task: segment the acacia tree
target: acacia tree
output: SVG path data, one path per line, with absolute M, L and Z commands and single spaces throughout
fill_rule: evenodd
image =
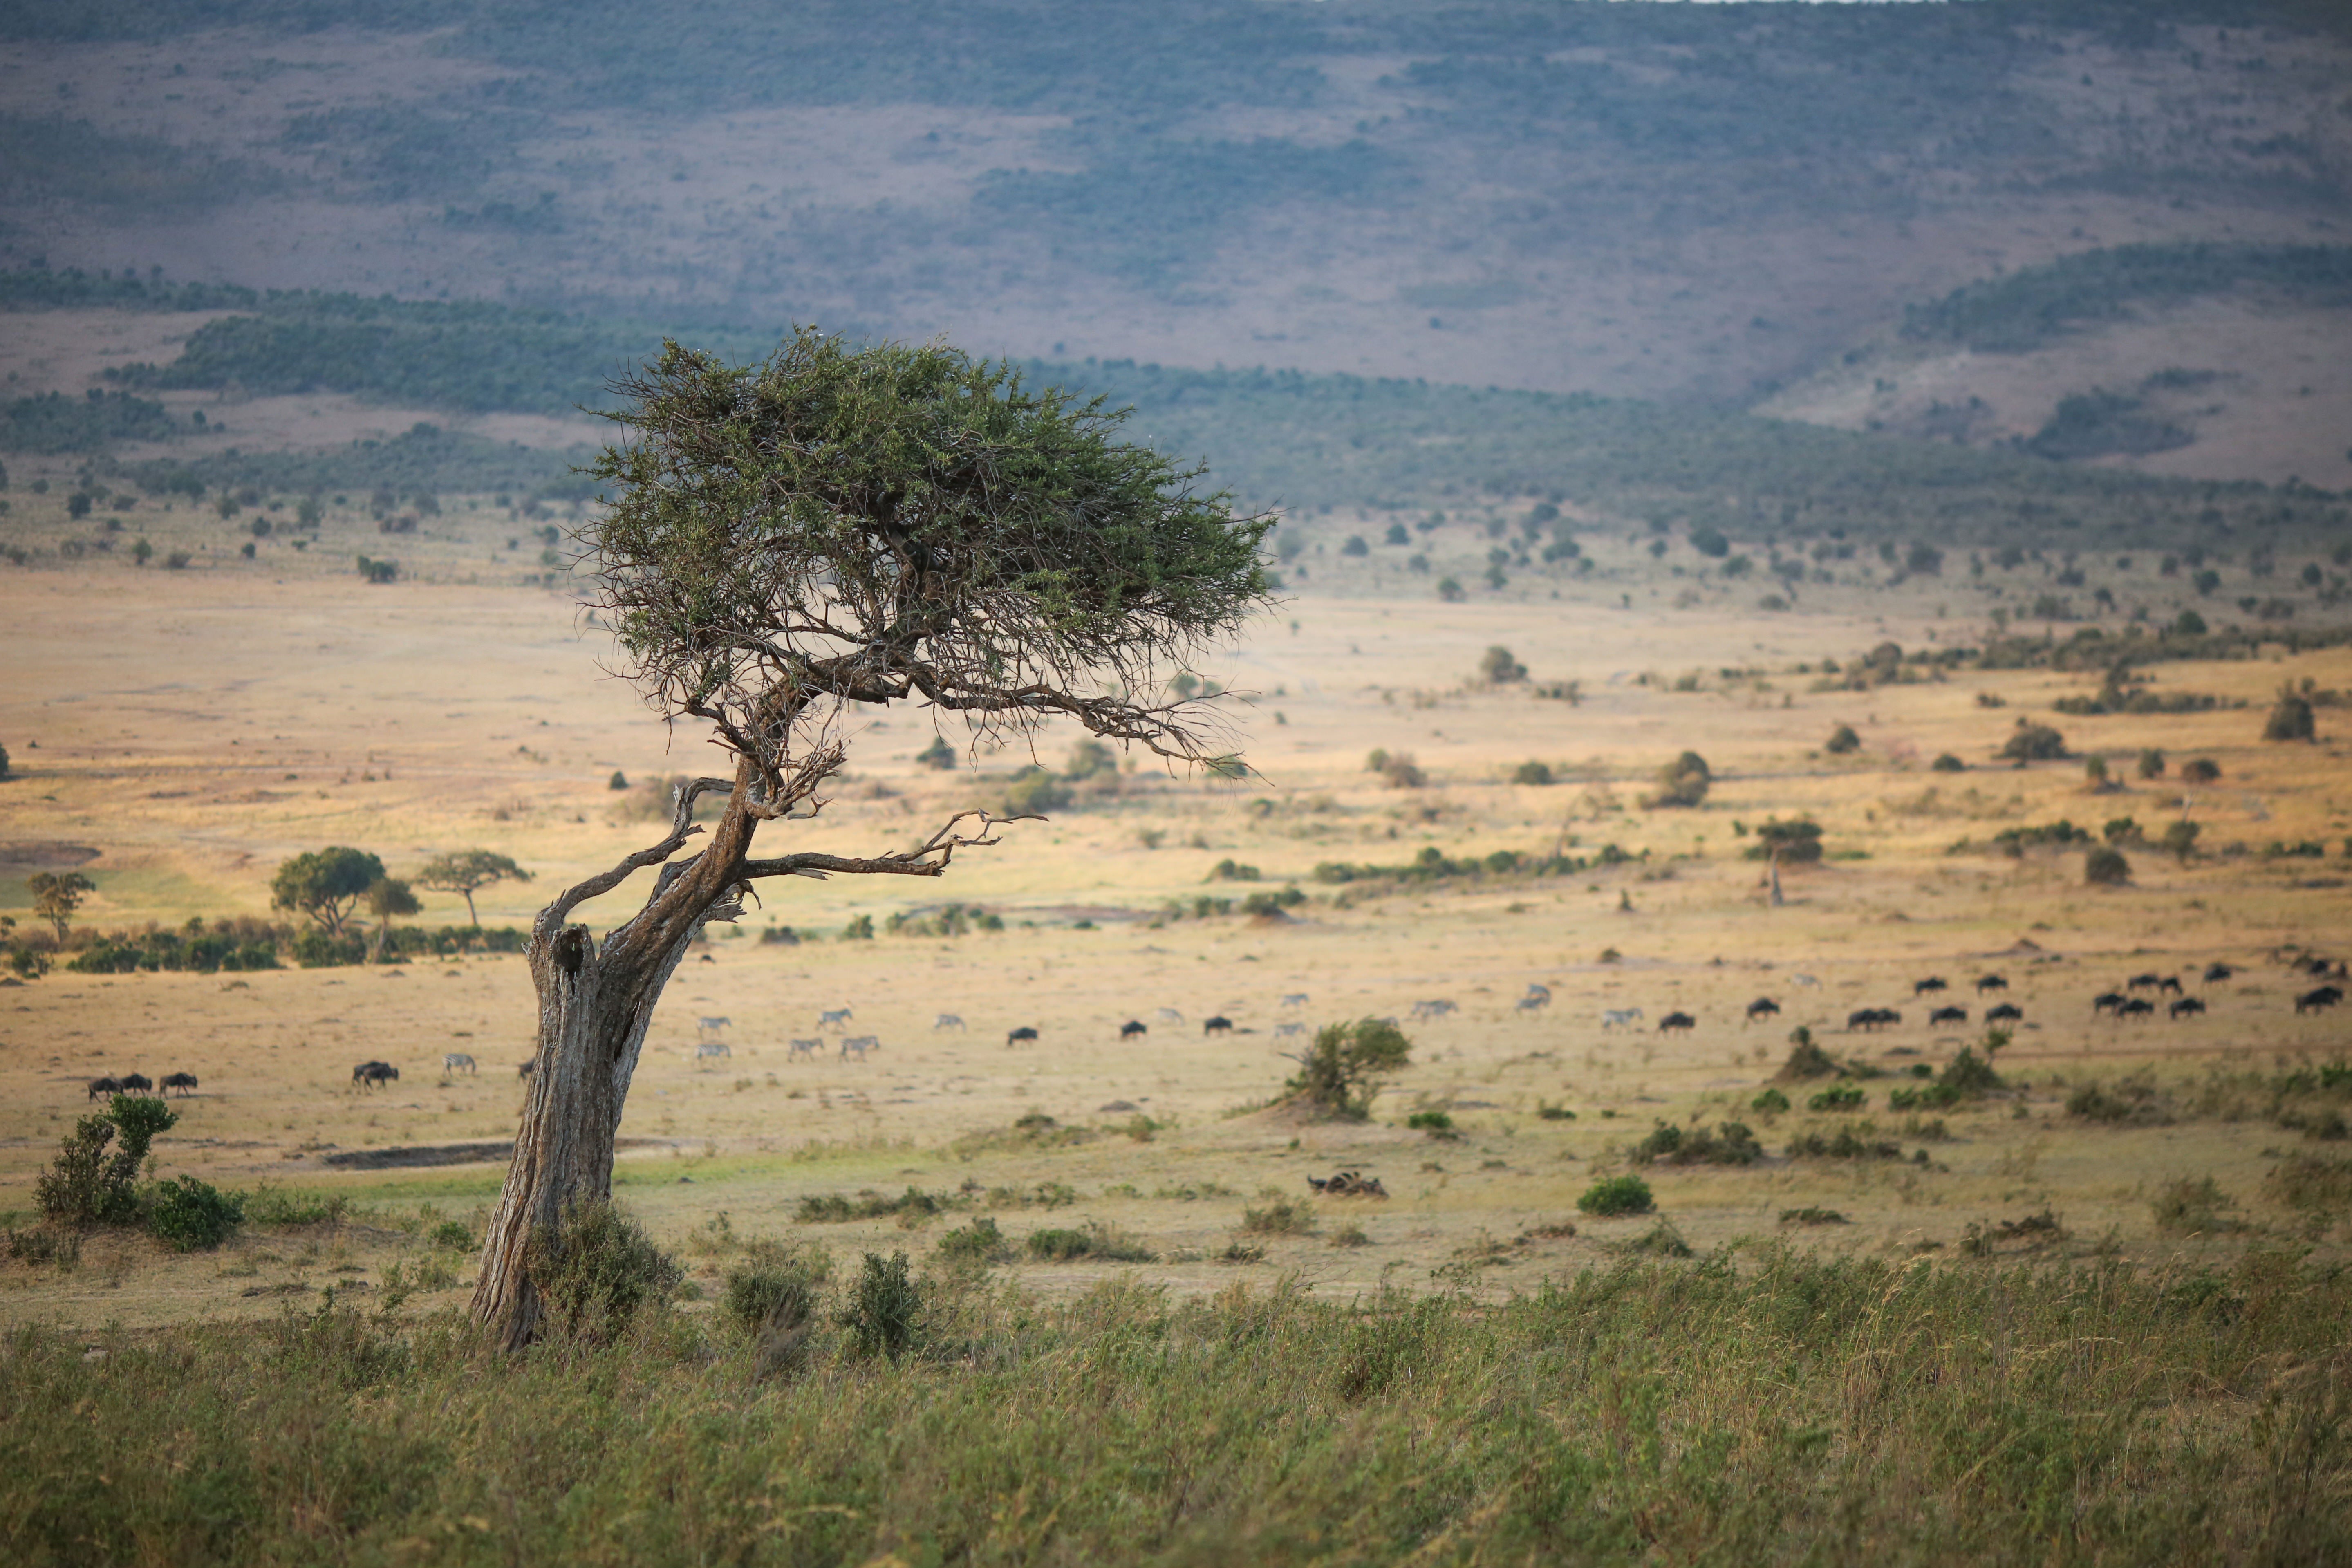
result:
M 376 921 L 374 945 L 379 957 L 390 952 L 392 921 L 395 917 L 414 916 L 421 912 L 421 905 L 408 882 L 384 876 L 373 882 L 362 896 L 362 905 Z
M 480 924 L 474 905 L 474 892 L 500 880 L 530 881 L 532 876 L 509 857 L 480 849 L 442 855 L 426 863 L 415 879 L 415 885 L 430 890 L 454 892 L 462 895 L 467 904 L 469 925 Z
M 300 854 L 283 862 L 271 880 L 272 908 L 297 911 L 314 921 L 330 936 L 340 935 L 358 901 L 386 874 L 380 859 L 373 854 L 347 847 L 331 847 L 322 850 Z
M 924 705 L 987 738 L 1066 717 L 1096 735 L 1191 764 L 1219 761 L 1211 710 L 1190 700 L 1139 700 L 1265 602 L 1268 584 L 1257 556 L 1266 521 L 1233 515 L 1225 495 L 1196 493 L 1198 473 L 1115 437 L 1122 416 L 940 346 L 850 348 L 803 329 L 762 364 L 740 367 L 672 343 L 644 371 L 615 383 L 623 436 L 594 462 L 607 510 L 575 531 L 600 619 L 616 629 L 620 667 L 662 719 L 708 726 L 727 773 L 682 782 L 665 837 L 559 895 L 534 920 L 528 952 L 539 999 L 539 1046 L 509 1172 L 489 1225 L 472 1312 L 508 1348 L 533 1339 L 542 1310 L 532 1271 L 569 1216 L 608 1198 L 615 1133 L 655 1005 L 698 927 L 739 917 L 762 880 L 837 874 L 943 875 L 958 848 L 998 843 L 999 816 L 965 811 L 915 845 L 856 856 L 805 849 L 754 853 L 755 834 L 789 832 L 820 814 L 825 784 L 845 767 L 844 719 L 861 706 Z M 656 871 L 641 909 L 598 938 L 569 920 L 574 909 L 650 868 Z M 704 794 L 724 795 L 724 809 L 697 853 L 675 858 L 696 835 L 695 806 Z
M 79 872 L 53 873 L 42 872 L 29 878 L 26 886 L 32 896 L 34 913 L 53 924 L 59 942 L 67 941 L 72 918 L 88 894 L 96 890 L 94 882 Z

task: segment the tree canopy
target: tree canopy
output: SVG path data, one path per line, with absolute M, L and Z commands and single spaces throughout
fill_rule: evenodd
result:
M 479 924 L 472 895 L 483 887 L 503 880 L 529 882 L 532 876 L 510 858 L 480 848 L 441 855 L 427 862 L 415 879 L 415 885 L 430 890 L 454 892 L 463 896 L 468 907 L 468 924 Z
M 60 942 L 67 937 L 72 917 L 87 894 L 96 890 L 94 882 L 79 872 L 40 872 L 28 879 L 26 886 L 32 896 L 34 913 L 53 924 Z
M 379 857 L 355 848 L 334 847 L 295 856 L 281 864 L 271 883 L 272 908 L 297 911 L 317 922 L 328 934 L 339 934 L 357 902 L 386 874 Z
M 1016 372 L 946 347 L 885 344 L 858 352 L 810 328 L 794 333 L 767 363 L 740 367 L 673 343 L 640 375 L 619 384 L 630 405 L 611 416 L 630 429 L 594 468 L 613 490 L 611 509 L 580 531 L 636 685 L 665 717 L 701 717 L 759 770 L 767 800 L 789 805 L 840 763 L 825 721 L 845 704 L 921 698 L 985 731 L 1031 728 L 1055 715 L 1073 716 L 1092 731 L 1195 763 L 1215 756 L 1184 703 L 1137 700 L 1210 641 L 1231 633 L 1268 595 L 1257 552 L 1269 521 L 1233 516 L 1223 495 L 1196 493 L 1197 472 L 1114 437 L 1124 414 L 1056 390 L 1029 391 Z

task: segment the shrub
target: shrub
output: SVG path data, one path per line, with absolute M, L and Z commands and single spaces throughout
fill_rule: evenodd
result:
M 1807 1102 L 1808 1110 L 1820 1112 L 1856 1110 L 1864 1104 L 1865 1093 L 1859 1086 L 1843 1081 L 1832 1085 L 1810 1097 Z
M 2162 750 L 2158 748 L 2144 748 L 2138 754 L 2136 766 L 2137 776 L 2143 779 L 2155 779 L 2162 776 L 2166 769 L 2166 757 Z
M 1783 1065 L 1774 1077 L 1775 1082 L 1795 1082 L 1839 1074 L 1843 1069 L 1840 1065 L 1813 1041 L 1809 1027 L 1801 1026 L 1790 1034 L 1791 1051 Z
M 1785 822 L 1770 818 L 1754 830 L 1758 842 L 1746 852 L 1748 859 L 1764 860 L 1776 857 L 1782 865 L 1806 865 L 1819 863 L 1823 856 L 1821 826 L 1809 819 L 1802 818 Z
M 2298 1152 L 2286 1156 L 2265 1175 L 2264 1185 L 2272 1199 L 2287 1206 L 2313 1210 L 2338 1210 L 2352 1205 L 2352 1159 Z
M 1810 1226 L 1842 1225 L 1852 1223 L 1839 1211 L 1812 1206 L 1780 1210 L 1778 1222 L 1784 1225 L 1791 1224 Z
M 1460 1138 L 1448 1113 L 1442 1110 L 1428 1110 L 1410 1114 L 1405 1124 L 1409 1130 L 1423 1131 L 1434 1139 L 1451 1141 Z
M 1711 1132 L 1704 1129 L 1686 1129 L 1662 1122 L 1633 1149 L 1630 1157 L 1638 1164 L 1658 1163 L 1673 1165 L 1750 1165 L 1763 1157 L 1764 1152 L 1747 1125 L 1727 1121 Z
M 1693 1250 L 1671 1222 L 1661 1218 L 1649 1231 L 1623 1245 L 1627 1253 L 1676 1258 L 1686 1258 L 1694 1256 Z
M 2172 1235 L 2216 1234 L 2242 1229 L 2240 1223 L 2227 1217 L 2225 1212 L 2236 1205 L 2221 1192 L 2210 1175 L 2198 1180 L 2178 1179 L 2164 1184 L 2150 1206 L 2158 1231 Z
M 526 1246 L 525 1267 L 545 1304 L 550 1327 L 557 1335 L 585 1344 L 606 1344 L 617 1338 L 644 1306 L 667 1300 L 683 1279 L 682 1269 L 616 1206 L 606 1201 L 575 1206 L 558 1226 L 536 1229 Z
M 375 584 L 389 584 L 397 579 L 399 569 L 396 561 L 374 559 L 360 553 L 356 558 L 356 573 L 366 582 Z
M 1865 1139 L 1850 1128 L 1843 1128 L 1832 1137 L 1826 1138 L 1817 1131 L 1799 1135 L 1787 1146 L 1785 1152 L 1790 1159 L 1802 1158 L 1893 1160 L 1901 1158 L 1900 1147 L 1893 1142 Z
M 2282 742 L 2315 740 L 2315 709 L 2308 698 L 2288 688 L 2283 688 L 2266 721 L 2263 734 L 2263 741 Z
M 1601 1217 L 1612 1217 L 1652 1212 L 1654 1206 L 1651 1190 L 1646 1183 L 1635 1175 L 1627 1174 L 1595 1182 L 1578 1200 L 1580 1211 Z
M 266 1184 L 244 1196 L 246 1222 L 255 1226 L 279 1227 L 340 1223 L 351 1206 L 345 1195 L 302 1192 L 291 1192 Z
M 923 1304 L 920 1288 L 910 1277 L 906 1253 L 896 1250 L 887 1261 L 873 1253 L 864 1254 L 861 1273 L 839 1318 L 840 1324 L 849 1331 L 852 1352 L 868 1359 L 878 1356 L 895 1360 L 916 1343 L 921 1326 Z
M 224 1193 L 192 1175 L 163 1180 L 154 1191 L 148 1216 L 148 1229 L 159 1239 L 182 1251 L 215 1248 L 243 1223 L 245 1205 L 242 1195 Z
M 175 1124 L 178 1117 L 158 1099 L 123 1095 L 105 1111 L 79 1119 L 74 1131 L 64 1142 L 56 1161 L 35 1182 L 36 1201 L 52 1223 L 79 1226 L 133 1224 L 140 1215 L 134 1185 L 153 1138 Z M 120 1145 L 110 1154 L 106 1149 L 120 1134 Z
M 1703 802 L 1711 785 L 1711 772 L 1704 758 L 1695 752 L 1686 751 L 1660 771 L 1658 789 L 1643 798 L 1641 804 L 1650 809 L 1696 807 Z
M 1458 603 L 1464 599 L 1465 592 L 1459 581 L 1449 574 L 1441 578 L 1435 585 L 1435 591 L 1443 602 Z
M 1074 796 L 1066 783 L 1042 767 L 1034 764 L 1013 774 L 998 792 L 992 807 L 1000 816 L 1045 815 L 1067 805 Z
M 1049 1227 L 1033 1232 L 1026 1237 L 1025 1247 L 1031 1257 L 1043 1261 L 1068 1261 L 1087 1255 L 1091 1250 L 1091 1239 L 1083 1229 Z
M 795 1355 L 806 1341 L 828 1265 L 821 1253 L 787 1252 L 772 1247 L 727 1272 L 720 1311 L 741 1333 L 761 1346 L 763 1362 L 773 1363 L 784 1355 Z
M 2179 774 L 2184 783 L 2207 784 L 2216 782 L 2223 775 L 2218 764 L 2207 758 L 2196 758 L 2184 764 Z
M 930 745 L 916 755 L 915 760 L 920 765 L 940 771 L 950 771 L 958 765 L 956 750 L 941 736 L 936 736 Z
M 1786 1095 L 1777 1089 L 1768 1088 L 1751 1100 L 1750 1106 L 1751 1110 L 1769 1115 L 1787 1112 L 1790 1108 L 1791 1103 Z
M 936 1248 L 941 1256 L 958 1261 L 977 1263 L 1001 1261 L 1011 1255 L 1010 1246 L 993 1217 L 981 1216 L 963 1226 L 950 1230 L 940 1237 Z
M 2131 874 L 2130 863 L 2121 851 L 2110 846 L 2102 846 L 2089 850 L 2085 858 L 2084 882 L 2092 886 L 2121 886 L 2129 882 Z
M 1480 678 L 1489 684 L 1500 685 L 1520 682 L 1527 679 L 1528 672 L 1526 667 L 1517 661 L 1507 647 L 1491 645 L 1482 657 L 1478 667 Z
M 1555 775 L 1548 764 L 1538 761 L 1530 761 L 1519 764 L 1513 773 L 1512 784 L 1523 785 L 1549 786 L 1556 782 Z
M 1264 1209 L 1245 1208 L 1240 1226 L 1244 1235 L 1304 1235 L 1312 1233 L 1317 1227 L 1317 1216 L 1309 1204 L 1286 1198 L 1276 1198 Z
M 2032 723 L 2021 719 L 1998 753 L 2003 759 L 2020 762 L 2041 761 L 2063 759 L 2066 754 L 2063 735 L 2052 727 Z
M 2064 1106 L 2066 1115 L 2080 1120 L 2114 1125 L 2153 1126 L 2168 1124 L 2174 1120 L 2169 1103 L 2145 1074 L 2134 1074 L 2120 1080 L 2110 1089 L 2095 1081 L 2075 1087 Z
M 468 1251 L 479 1245 L 471 1229 L 462 1222 L 454 1219 L 441 1221 L 425 1233 L 425 1239 L 432 1246 L 454 1251 Z
M 1932 771 L 1939 773 L 1958 773 L 1966 771 L 1967 764 L 1956 755 L 1947 752 L 1938 755 L 1930 765 Z
M 1393 1023 L 1369 1017 L 1352 1023 L 1328 1025 L 1318 1031 L 1312 1046 L 1294 1058 L 1301 1066 L 1285 1088 L 1324 1114 L 1359 1121 L 1368 1118 L 1371 1098 L 1377 1091 L 1376 1079 L 1409 1066 L 1411 1041 Z
M 2193 856 L 2202 825 L 2183 819 L 2168 825 L 2159 841 L 2159 846 L 2185 864 Z
M 1832 755 L 1844 755 L 1859 752 L 1862 742 L 1857 732 L 1849 725 L 1842 723 L 1834 728 L 1824 745 L 1824 750 Z

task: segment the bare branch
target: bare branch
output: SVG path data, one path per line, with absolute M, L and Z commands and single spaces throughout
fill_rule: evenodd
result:
M 1006 823 L 1025 820 L 1049 820 L 1038 813 L 999 816 L 982 809 L 958 813 L 922 844 L 909 850 L 862 858 L 808 852 L 764 859 L 746 859 L 739 874 L 746 879 L 776 876 L 803 876 L 823 880 L 833 874 L 894 874 L 935 877 L 945 871 L 959 847 L 992 846 L 1002 841 L 991 831 Z M 958 825 L 976 816 L 982 823 L 977 835 L 958 833 Z
M 551 933 L 562 928 L 571 911 L 581 903 L 614 889 L 640 869 L 667 861 L 690 837 L 704 831 L 690 820 L 698 795 L 713 789 L 732 789 L 730 781 L 704 777 L 684 782 L 677 791 L 671 831 L 662 841 L 632 854 L 614 867 L 567 889 L 541 911 L 533 926 L 538 933 Z M 657 893 L 666 883 L 657 883 Z

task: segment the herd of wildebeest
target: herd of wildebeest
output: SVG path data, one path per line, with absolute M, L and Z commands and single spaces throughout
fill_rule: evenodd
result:
M 2174 1021 L 2207 1014 L 2206 999 L 2190 994 L 2182 974 L 2145 972 L 2092 998 L 2092 1013 L 2123 1022 L 2147 1020 L 2161 1009 Z M 2298 950 L 2281 950 L 2272 958 L 2295 973 L 2322 983 L 2294 997 L 2296 1015 L 2323 1012 L 2342 1003 L 2352 971 L 2345 962 Z M 135 1071 L 88 1080 L 88 1098 L 197 1092 L 196 1076 L 181 1070 L 154 1080 Z M 699 1018 L 693 1058 L 731 1058 L 731 1048 L 719 1037 L 732 1021 L 723 1016 Z M 1872 1005 L 1849 1011 L 1844 1023 L 1849 1033 L 1872 1033 L 1904 1022 L 1899 1010 Z M 387 1087 L 401 1078 L 397 1066 L 373 1058 L 353 1067 L 351 1084 L 359 1090 Z M 1459 1012 L 1457 1003 L 1439 997 L 1412 1003 L 1409 1016 L 1416 1023 L 1435 1021 Z M 1536 1015 L 1551 1005 L 1552 991 L 1543 984 L 1530 984 L 1512 1007 L 1516 1014 Z M 1647 1023 L 1639 1006 L 1602 1009 L 1599 1019 L 1603 1031 Z M 1778 1017 L 1782 1010 L 1779 999 L 1762 994 L 1745 1005 L 1743 1026 Z M 1970 1012 L 1963 1005 L 1939 1002 L 1926 1016 L 1931 1028 L 1968 1023 Z M 1984 1010 L 1982 1023 L 1997 1026 L 2023 1022 L 2024 1011 L 2004 1000 Z M 838 1057 L 860 1058 L 881 1048 L 877 1036 L 842 1037 Z M 789 1060 L 814 1060 L 826 1045 L 823 1035 L 789 1041 Z M 2233 964 L 2217 960 L 2205 965 L 2196 981 L 2206 987 L 2229 981 L 2240 972 Z M 2001 973 L 1984 973 L 1970 982 L 1979 998 L 2008 992 L 2010 983 Z M 1666 1034 L 1696 1029 L 1698 1018 L 1680 1009 L 1666 1013 L 1654 1026 Z M 1941 997 L 1952 989 L 1944 976 L 1931 975 L 1913 982 L 1913 998 Z M 1202 1020 L 1205 1037 L 1253 1032 L 1221 1013 Z M 452 1052 L 442 1056 L 443 1076 L 479 1070 L 471 1055 Z M 1035 1026 L 1021 1025 L 1007 1031 L 1006 1047 L 1040 1043 L 1044 1033 Z M 1131 1017 L 1115 1026 L 1122 1044 L 1148 1036 L 1150 1026 Z M 850 1023 L 854 1009 L 845 1006 L 819 1013 L 819 1030 Z M 1277 1038 L 1303 1035 L 1307 1026 L 1294 1017 L 1277 1021 L 1271 1031 Z M 967 1029 L 960 1015 L 941 1013 L 934 1019 L 933 1032 Z M 1307 993 L 1291 993 L 1280 998 L 1279 1011 L 1295 1013 L 1309 1005 Z M 1159 1021 L 1181 1026 L 1188 1021 L 1179 1008 L 1158 1008 Z M 1791 984 L 1816 988 L 1821 982 L 1807 973 L 1791 973 Z M 529 1079 L 536 1060 L 520 1063 L 518 1077 Z

